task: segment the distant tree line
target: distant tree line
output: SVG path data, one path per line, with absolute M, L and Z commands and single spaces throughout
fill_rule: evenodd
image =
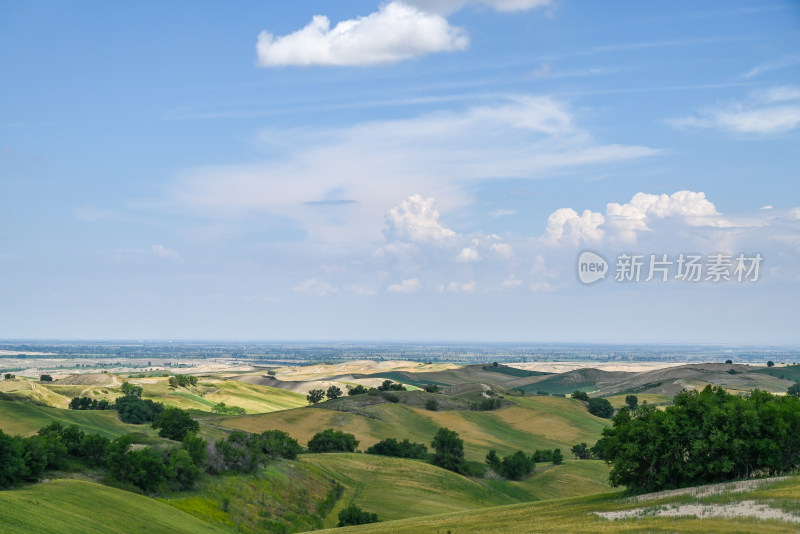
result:
M 174 388 L 181 387 L 196 386 L 198 381 L 197 377 L 189 375 L 173 375 L 175 376 L 170 376 L 168 380 L 169 386 Z
M 652 406 L 644 405 L 634 410 L 624 408 L 614 417 L 613 426 L 603 430 L 602 453 L 611 465 L 610 481 L 613 486 L 625 486 L 634 492 L 653 491 L 718 482 L 757 475 L 773 475 L 794 470 L 800 463 L 800 398 L 792 395 L 780 396 L 757 390 L 743 396 L 727 393 L 723 388 L 707 386 L 703 391 L 680 392 L 665 410 L 659 410 Z

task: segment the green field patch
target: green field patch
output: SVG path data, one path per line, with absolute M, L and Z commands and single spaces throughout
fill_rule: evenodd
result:
M 324 527 L 324 517 L 330 512 L 330 507 L 325 507 L 324 502 L 335 488 L 335 482 L 314 468 L 299 462 L 281 460 L 271 463 L 253 475 L 223 475 L 215 477 L 205 477 L 197 490 L 160 500 L 199 519 L 231 531 L 249 533 L 272 532 L 294 532 Z
M 5 534 L 51 533 L 55 534 L 127 532 L 162 532 L 196 534 L 226 532 L 230 530 L 212 525 L 166 504 L 141 495 L 85 481 L 58 479 L 20 489 L 0 492 L 0 530 Z
M 21 402 L 5 401 L 0 401 L 0 427 L 5 433 L 13 435 L 17 434 L 25 436 L 34 434 L 41 428 L 53 422 L 59 422 L 66 426 L 74 424 L 79 426 L 84 432 L 99 434 L 111 439 L 130 432 L 139 432 L 152 433 L 149 425 L 133 425 L 121 422 L 117 417 L 117 412 L 112 410 L 96 410 L 90 411 L 61 409 Z

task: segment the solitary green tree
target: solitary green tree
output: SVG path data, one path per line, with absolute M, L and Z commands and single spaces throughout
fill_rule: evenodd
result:
M 636 395 L 630 394 L 625 397 L 625 402 L 629 409 L 632 410 L 636 410 L 638 407 L 638 398 Z
M 434 437 L 431 445 L 435 451 L 433 463 L 438 466 L 458 473 L 463 472 L 465 460 L 464 451 L 464 442 L 455 431 L 450 430 L 446 428 L 440 428 Z
M 199 423 L 192 418 L 188 411 L 173 407 L 164 408 L 162 412 L 155 416 L 152 427 L 159 430 L 159 436 L 169 439 L 181 441 L 190 433 L 199 431 Z
M 326 396 L 327 398 L 331 400 L 335 399 L 342 396 L 343 394 L 342 390 L 338 387 L 334 385 L 332 385 L 327 389 Z

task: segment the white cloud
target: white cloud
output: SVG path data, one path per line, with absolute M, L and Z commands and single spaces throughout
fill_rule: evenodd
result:
M 467 281 L 469 282 L 460 283 L 453 281 L 449 282 L 446 286 L 439 286 L 439 291 L 449 292 L 453 292 L 474 293 L 477 287 L 477 283 L 473 280 Z
M 338 289 L 325 282 L 323 282 L 315 278 L 310 278 L 301 283 L 293 288 L 294 292 L 303 293 L 319 297 L 326 297 L 338 293 Z
M 600 227 L 606 221 L 602 214 L 586 210 L 580 215 L 574 210 L 570 208 L 561 208 L 552 213 L 547 220 L 546 237 L 551 242 L 567 241 L 572 243 L 597 241 L 603 238 L 604 232 Z
M 293 130 L 270 131 L 265 140 L 278 156 L 264 163 L 196 168 L 185 173 L 169 188 L 178 209 L 188 209 L 221 220 L 238 220 L 251 214 L 266 213 L 293 221 L 312 241 L 323 243 L 359 243 L 379 241 L 384 215 L 402 199 L 419 192 L 438 199 L 441 209 L 453 210 L 469 204 L 471 183 L 501 178 L 539 179 L 554 176 L 559 169 L 612 163 L 658 154 L 657 150 L 640 146 L 626 146 L 596 143 L 588 132 L 578 126 L 568 105 L 548 97 L 519 96 L 454 112 L 438 112 L 407 119 L 368 122 L 344 128 L 319 131 Z M 423 227 L 419 230 L 447 237 L 449 231 Z M 267 140 L 281 139 L 279 145 Z
M 482 259 L 480 255 L 475 248 L 471 247 L 466 247 L 461 250 L 456 259 L 459 263 L 473 263 L 481 261 Z
M 289 35 L 276 36 L 264 30 L 259 34 L 256 48 L 260 66 L 295 65 L 339 65 L 362 66 L 392 63 L 421 56 L 433 52 L 463 50 L 469 45 L 469 39 L 462 29 L 451 26 L 443 16 L 423 11 L 398 1 L 394 1 L 381 6 L 378 11 L 366 16 L 340 22 L 331 29 L 331 21 L 325 16 L 317 14 L 307 26 Z
M 431 198 L 424 198 L 416 193 L 387 212 L 385 218 L 387 226 L 385 233 L 388 240 L 394 240 L 416 242 L 423 242 L 440 241 L 457 235 L 454 231 L 444 227 L 438 221 L 440 214 L 435 208 L 435 200 Z
M 543 238 L 550 243 L 597 243 L 608 238 L 630 243 L 635 242 L 639 233 L 651 230 L 647 222 L 669 218 L 680 219 L 681 224 L 692 227 L 704 226 L 720 228 L 724 227 L 761 225 L 761 221 L 751 220 L 733 221 L 722 217 L 713 203 L 706 198 L 705 193 L 683 190 L 669 195 L 665 194 L 657 195 L 640 192 L 635 194 L 628 203 L 621 204 L 612 202 L 606 205 L 605 215 L 587 209 L 580 215 L 571 208 L 561 208 L 551 214 Z
M 162 245 L 153 245 L 151 248 L 152 253 L 159 257 L 166 260 L 175 261 L 181 261 L 181 258 L 178 253 L 174 250 L 167 248 Z
M 738 134 L 766 135 L 783 133 L 795 129 L 800 123 L 800 90 L 794 87 L 782 86 L 752 93 L 746 102 L 735 102 L 725 106 L 702 110 L 698 115 L 672 119 L 667 119 L 668 123 L 677 128 L 712 128 Z
M 749 79 L 769 71 L 780 69 L 796 65 L 796 64 L 800 63 L 800 54 L 790 54 L 764 63 L 755 67 L 746 73 L 742 78 Z
M 765 205 L 758 209 L 765 210 L 770 210 L 774 209 L 772 205 Z
M 506 259 L 511 259 L 514 257 L 514 253 L 512 245 L 507 243 L 495 243 L 490 246 L 490 249 L 497 255 Z
M 417 291 L 421 288 L 421 284 L 418 278 L 414 278 L 408 279 L 396 284 L 392 284 L 387 287 L 387 292 L 398 293 L 413 293 Z

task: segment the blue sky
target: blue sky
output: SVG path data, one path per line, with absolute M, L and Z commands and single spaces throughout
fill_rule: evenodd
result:
M 560 0 L 400 0 L 394 1 L 209 3 L 1 2 L 0 10 L 0 338 L 542 341 L 796 344 L 800 274 L 800 9 L 798 2 L 600 2 Z M 682 283 L 675 271 L 679 254 L 762 257 L 758 280 Z M 617 258 L 622 254 L 663 255 L 673 262 L 667 283 L 614 281 Z M 577 256 L 590 249 L 608 260 L 608 277 L 588 287 L 577 280 Z

